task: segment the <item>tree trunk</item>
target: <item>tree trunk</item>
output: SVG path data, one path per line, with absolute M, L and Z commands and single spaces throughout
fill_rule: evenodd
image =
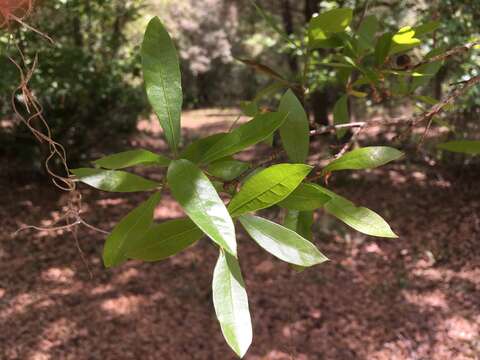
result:
M 307 23 L 309 22 L 312 17 L 314 13 L 318 13 L 319 11 L 319 1 L 317 0 L 305 0 L 304 14 L 306 22 Z
M 317 90 L 311 93 L 308 105 L 313 115 L 315 123 L 322 125 L 328 125 L 328 111 L 330 102 L 329 95 L 325 89 L 320 89 L 322 90 Z M 314 14 L 319 12 L 319 0 L 305 0 L 304 14 L 305 18 L 305 22 L 308 23 L 311 19 Z
M 291 7 L 290 0 L 282 0 L 282 15 L 285 31 L 290 37 L 294 32 L 294 27 L 293 22 L 292 11 Z M 293 74 L 297 74 L 299 70 L 299 67 L 297 59 L 293 54 L 287 54 L 289 67 Z

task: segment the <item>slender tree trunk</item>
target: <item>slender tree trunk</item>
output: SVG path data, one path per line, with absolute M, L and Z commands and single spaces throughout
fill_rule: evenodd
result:
M 285 31 L 290 37 L 294 32 L 294 27 L 291 7 L 290 0 L 282 0 L 282 15 Z M 289 67 L 293 74 L 297 74 L 299 70 L 298 62 L 296 57 L 291 54 L 287 54 Z
M 434 97 L 440 101 L 443 95 L 442 86 L 447 76 L 448 70 L 448 68 L 444 66 L 440 68 L 440 69 L 437 73 L 434 78 L 433 87 L 434 85 Z
M 312 17 L 314 13 L 320 12 L 319 11 L 319 0 L 305 0 L 305 5 L 304 9 L 305 21 L 308 23 Z
M 322 125 L 328 125 L 328 110 L 330 101 L 329 99 L 329 95 L 325 88 L 320 90 L 317 90 L 311 93 L 308 104 L 311 111 L 313 115 L 315 123 Z M 319 12 L 319 0 L 305 0 L 304 13 L 306 24 L 310 21 L 313 15 L 314 14 Z

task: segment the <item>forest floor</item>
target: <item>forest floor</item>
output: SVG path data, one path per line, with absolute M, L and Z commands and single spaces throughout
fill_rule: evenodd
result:
M 249 295 L 254 327 L 254 343 L 245 358 L 249 360 L 384 359 L 414 359 L 443 360 L 480 359 L 480 188 L 477 174 L 465 171 L 453 173 L 444 166 L 418 159 L 398 162 L 377 170 L 336 175 L 330 179 L 329 187 L 355 202 L 379 212 L 390 224 L 400 239 L 386 239 L 363 236 L 319 211 L 315 223 L 315 244 L 332 260 L 299 274 L 265 252 L 239 230 L 239 255 Z M 45 180 L 26 181 L 1 179 L 0 184 L 0 338 L 0 358 L 7 360 L 62 360 L 235 359 L 223 339 L 214 314 L 211 296 L 211 276 L 218 253 L 206 238 L 181 254 L 160 263 L 129 262 L 118 268 L 106 271 L 100 262 L 104 235 L 86 228 L 79 228 L 78 239 L 92 275 L 92 279 L 70 232 L 25 231 L 11 236 L 22 225 L 50 226 L 61 216 L 67 198 Z M 94 226 L 107 230 L 146 196 L 141 194 L 123 195 L 103 193 L 80 186 L 83 197 L 83 218 Z M 233 119 L 232 112 L 201 111 L 185 113 L 187 138 L 207 134 L 215 129 L 228 129 Z M 146 120 L 139 124 L 140 132 L 129 140 L 130 147 L 143 147 L 158 151 L 166 148 L 158 136 L 158 126 Z M 181 216 L 183 211 L 166 195 L 155 214 L 158 221 Z M 362 141 L 382 143 L 375 132 L 369 132 Z M 148 170 L 146 174 L 154 178 L 162 175 Z

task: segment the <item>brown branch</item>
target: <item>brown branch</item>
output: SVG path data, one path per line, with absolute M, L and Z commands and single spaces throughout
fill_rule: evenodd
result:
M 439 103 L 435 105 L 429 110 L 421 115 L 416 119 L 413 120 L 410 126 L 410 130 L 416 125 L 424 121 L 428 121 L 423 134 L 419 142 L 418 147 L 421 146 L 431 126 L 434 117 L 444 110 L 444 108 L 452 103 L 459 97 L 463 95 L 472 87 L 479 83 L 480 83 L 480 75 L 476 75 L 478 76 L 473 77 L 468 80 L 461 82 L 459 87 L 455 88 L 444 100 Z
M 427 58 L 415 64 L 411 64 L 400 68 L 392 69 L 395 71 L 401 71 L 417 69 L 419 67 L 426 64 L 445 60 L 454 56 L 462 53 L 466 53 L 476 46 L 480 45 L 480 41 L 476 41 L 474 42 L 465 44 L 451 49 L 441 54 Z
M 460 86 L 455 88 L 445 99 L 431 107 L 430 109 L 411 121 L 411 125 L 412 127 L 426 120 L 431 120 L 435 116 L 441 112 L 444 108 L 452 103 L 459 97 L 463 95 L 471 88 L 480 82 L 480 75 L 478 75 L 460 83 Z

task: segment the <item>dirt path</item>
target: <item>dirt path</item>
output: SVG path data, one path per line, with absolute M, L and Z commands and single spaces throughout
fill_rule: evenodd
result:
M 426 167 L 400 163 L 356 177 L 346 174 L 330 179 L 332 189 L 382 214 L 401 237 L 397 241 L 367 237 L 352 231 L 322 213 L 318 214 L 315 224 L 317 245 L 332 261 L 299 274 L 264 252 L 242 233 L 239 237 L 239 254 L 249 294 L 254 326 L 254 342 L 246 358 L 250 360 L 383 359 L 480 359 L 480 189 L 477 178 L 466 175 L 452 182 L 447 173 Z M 160 263 L 147 264 L 134 261 L 114 270 L 104 270 L 101 263 L 103 236 L 86 229 L 81 229 L 79 240 L 94 276 L 90 279 L 70 233 L 25 232 L 13 238 L 10 234 L 25 223 L 48 226 L 57 218 L 65 200 L 47 182 L 9 183 L 1 182 L 0 206 L 0 358 L 8 360 L 73 359 L 77 360 L 184 359 L 235 359 L 224 342 L 214 316 L 210 290 L 212 273 L 217 254 L 206 239 L 179 255 Z M 121 196 L 96 192 L 83 187 L 85 219 L 96 226 L 108 229 L 142 199 L 142 195 Z M 217 119 L 204 113 L 192 113 L 189 137 L 220 127 L 227 129 L 233 117 Z M 142 132 L 132 140 L 132 145 L 158 149 L 165 147 L 155 136 L 156 130 L 141 122 Z M 159 221 L 180 215 L 181 211 L 167 196 L 155 213 Z M 206 126 L 199 127 L 205 118 L 215 119 Z

